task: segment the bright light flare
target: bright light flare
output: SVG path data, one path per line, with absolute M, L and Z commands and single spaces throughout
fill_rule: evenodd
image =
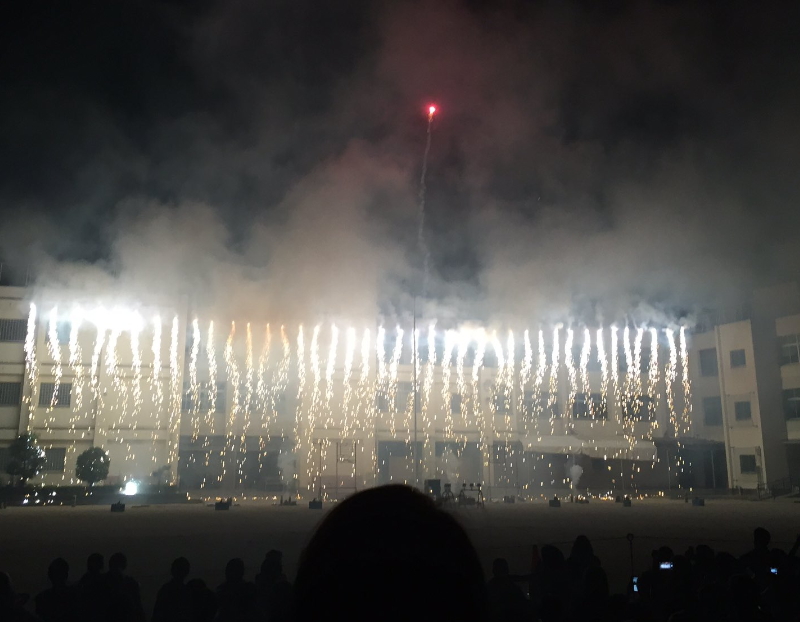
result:
M 430 105 L 428 108 L 428 117 L 431 121 L 433 117 L 437 111 L 437 107 L 434 105 Z
M 131 480 L 126 482 L 122 492 L 122 494 L 128 496 L 132 496 L 138 494 L 139 484 L 136 480 Z

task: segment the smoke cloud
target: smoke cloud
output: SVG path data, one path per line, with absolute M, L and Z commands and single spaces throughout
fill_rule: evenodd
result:
M 770 10 L 730 7 L 724 14 L 690 3 L 597 3 L 345 2 L 326 7 L 242 1 L 186 7 L 143 3 L 128 8 L 123 23 L 112 9 L 66 4 L 37 19 L 36 51 L 4 57 L 0 103 L 4 168 L 0 175 L 0 256 L 21 274 L 32 265 L 39 285 L 131 297 L 180 296 L 205 315 L 227 319 L 371 321 L 377 316 L 407 316 L 420 289 L 422 260 L 416 248 L 416 198 L 429 101 L 439 105 L 428 168 L 426 234 L 431 254 L 431 277 L 416 310 L 438 320 L 486 322 L 660 320 L 734 302 L 756 284 L 797 278 L 800 186 L 793 165 L 800 157 L 800 87 L 795 7 Z M 10 23 L 3 26 L 10 50 L 28 50 L 31 26 Z M 76 41 L 71 34 L 80 23 L 84 35 Z

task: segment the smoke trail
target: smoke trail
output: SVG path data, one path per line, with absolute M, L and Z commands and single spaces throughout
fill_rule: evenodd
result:
M 419 198 L 418 221 L 418 247 L 423 259 L 423 278 L 421 295 L 426 293 L 429 270 L 430 254 L 424 234 L 426 187 L 427 163 L 431 145 L 432 131 L 432 121 L 436 108 L 432 106 L 429 109 L 426 137 L 426 145 L 424 153 L 420 181 Z

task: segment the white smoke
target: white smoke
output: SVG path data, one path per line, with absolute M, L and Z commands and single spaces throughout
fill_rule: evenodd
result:
M 449 483 L 457 485 L 459 481 L 459 477 L 461 473 L 461 462 L 459 458 L 453 450 L 447 447 L 443 452 L 439 459 L 439 472 L 443 477 L 445 483 Z
M 577 488 L 578 484 L 583 472 L 583 469 L 580 465 L 574 464 L 569 468 L 569 471 L 573 490 Z
M 281 479 L 286 485 L 293 477 L 295 468 L 296 456 L 293 452 L 282 452 L 278 454 L 277 465 L 280 471 Z

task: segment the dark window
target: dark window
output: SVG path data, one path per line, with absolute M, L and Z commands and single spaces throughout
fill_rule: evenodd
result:
M 8 448 L 0 448 L 0 473 L 6 473 L 6 467 L 8 463 L 9 459 L 9 455 Z
M 16 382 L 0 382 L 0 406 L 19 406 L 21 399 L 22 383 Z
M 745 474 L 750 473 L 756 473 L 757 469 L 756 464 L 756 456 L 753 454 L 745 454 L 740 456 L 740 469 L 741 473 Z
M 591 406 L 590 405 L 590 398 L 588 399 L 586 393 L 576 393 L 572 408 L 572 416 L 576 418 L 583 419 L 589 418 Z
M 59 344 L 68 344 L 70 339 L 71 327 L 71 323 L 67 321 L 61 321 L 56 324 L 57 339 Z
M 735 413 L 735 417 L 737 421 L 749 420 L 752 418 L 751 411 L 751 401 L 737 401 L 734 403 Z
M 594 458 L 591 460 L 592 470 L 595 473 L 603 473 L 607 471 L 606 461 L 602 459 L 598 458 Z
M 787 336 L 779 337 L 780 349 L 780 364 L 783 365 L 796 363 L 800 362 L 800 335 L 795 334 Z
M 52 405 L 57 408 L 66 407 L 70 407 L 71 397 L 71 393 L 72 383 L 60 383 L 57 394 L 54 401 L 55 383 L 41 383 L 39 397 L 39 406 L 44 407 L 48 407 Z
M 732 350 L 730 353 L 730 364 L 732 368 L 741 367 L 746 366 L 746 355 L 744 349 L 739 349 L 737 350 Z
M 706 426 L 713 426 L 722 425 L 722 408 L 720 396 L 703 398 L 703 404 L 704 422 Z
M 288 412 L 287 397 L 285 392 L 281 392 L 275 396 L 274 401 L 274 409 L 277 415 L 286 415 Z
M 200 382 L 198 385 L 198 396 L 197 413 L 204 414 L 211 412 L 211 396 L 210 391 L 211 383 L 207 382 Z M 217 391 L 214 412 L 219 413 L 225 413 L 226 399 L 226 382 L 217 382 Z M 182 410 L 185 412 L 193 412 L 194 408 L 194 397 L 188 381 L 184 382 L 184 390 L 182 398 Z
M 652 420 L 654 407 L 653 401 L 651 397 L 647 395 L 639 395 L 625 402 L 623 406 L 623 414 L 626 419 L 637 421 L 647 421 Z
M 387 393 L 383 390 L 376 391 L 375 401 L 375 405 L 378 412 L 383 413 L 387 413 L 389 410 L 389 401 Z
M 539 414 L 541 418 L 560 418 L 561 415 L 557 398 L 557 394 L 553 395 L 552 399 L 552 403 L 549 403 L 552 395 L 548 392 L 543 392 L 540 397 L 539 404 Z
M 0 342 L 24 342 L 27 331 L 27 320 L 23 319 L 0 319 Z
M 409 409 L 409 405 L 413 410 L 413 386 L 411 382 L 407 382 L 398 382 L 397 389 L 395 396 L 395 405 L 397 412 L 404 413 Z
M 493 397 L 493 401 L 496 415 L 502 415 L 504 416 L 510 414 L 510 401 L 508 395 L 503 391 L 497 391 Z
M 63 473 L 65 469 L 66 448 L 50 448 L 45 450 L 45 463 L 43 469 L 46 472 L 52 472 Z
M 450 397 L 450 402 L 451 412 L 454 414 L 462 414 L 462 395 L 459 393 L 452 393 Z
M 590 394 L 578 393 L 575 397 L 572 410 L 573 417 L 580 419 L 607 419 L 607 410 L 606 406 L 603 402 L 601 394 L 597 393 Z
M 793 389 L 787 389 L 783 390 L 783 395 L 784 411 L 786 419 L 796 419 L 800 418 L 800 388 L 795 388 Z
M 702 376 L 718 376 L 718 366 L 716 349 L 714 347 L 709 349 L 701 349 L 699 353 L 700 371 Z

